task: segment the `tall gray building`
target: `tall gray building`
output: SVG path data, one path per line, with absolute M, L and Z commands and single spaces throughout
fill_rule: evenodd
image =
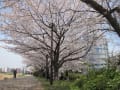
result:
M 106 67 L 107 63 L 107 61 L 106 61 L 108 57 L 108 47 L 106 38 L 103 38 L 99 40 L 95 43 L 95 46 L 94 44 L 91 50 L 88 54 L 86 58 L 87 62 L 91 68 L 95 68 L 98 69 L 104 67 Z

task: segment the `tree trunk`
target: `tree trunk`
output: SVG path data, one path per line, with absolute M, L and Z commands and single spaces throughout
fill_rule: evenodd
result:
M 48 59 L 48 55 L 46 55 L 46 68 L 45 66 L 46 69 L 45 76 L 48 81 L 49 78 L 49 70 L 48 63 L 49 65 Z
M 56 65 L 54 68 L 54 79 L 57 80 L 59 79 L 58 75 L 59 73 L 59 69 Z

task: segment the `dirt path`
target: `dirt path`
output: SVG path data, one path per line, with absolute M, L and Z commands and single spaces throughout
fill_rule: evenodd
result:
M 41 86 L 40 82 L 37 82 L 39 81 L 32 76 L 26 76 L 28 77 L 14 79 L 1 80 L 0 83 L 0 90 L 43 90 L 43 88 Z

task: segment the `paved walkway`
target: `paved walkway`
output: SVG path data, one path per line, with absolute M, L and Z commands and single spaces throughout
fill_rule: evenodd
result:
M 32 76 L 26 76 L 28 77 L 14 79 L 1 80 L 0 83 L 0 90 L 43 90 L 43 88 L 41 86 L 40 82 L 37 82 L 39 81 Z

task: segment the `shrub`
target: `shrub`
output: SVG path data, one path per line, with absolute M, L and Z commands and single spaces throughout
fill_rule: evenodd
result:
M 69 73 L 69 80 L 76 80 L 80 78 L 80 74 L 78 73 Z
M 83 85 L 83 90 L 105 90 L 106 86 L 107 82 L 106 84 L 107 80 L 103 75 L 98 75 L 96 78 L 89 80 Z
M 108 90 L 120 90 L 120 74 L 118 77 L 117 74 L 115 78 L 110 80 L 111 81 L 107 82 L 108 86 Z
M 80 88 L 82 88 L 85 83 L 86 83 L 87 79 L 85 75 L 81 75 L 79 79 L 74 82 L 74 85 Z
M 84 76 L 80 75 L 82 76 L 79 75 L 79 79 L 74 82 L 74 85 L 80 89 L 81 90 L 120 90 L 120 72 L 115 72 L 117 71 L 113 68 L 109 68 L 111 69 L 106 69 L 96 70 L 92 71 L 94 70 L 90 70 L 90 72 L 86 75 L 88 76 L 82 75 Z

